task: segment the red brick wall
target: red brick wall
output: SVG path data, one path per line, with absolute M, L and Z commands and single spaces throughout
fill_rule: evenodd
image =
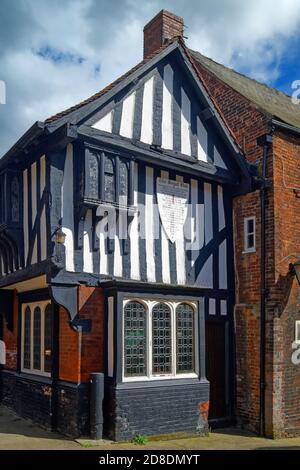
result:
M 294 262 L 300 258 L 300 201 L 299 197 L 300 185 L 300 138 L 276 131 L 273 138 L 274 184 L 275 249 L 273 286 L 270 295 L 274 319 L 272 333 L 273 339 L 273 355 L 272 359 L 274 371 L 273 390 L 273 431 L 275 436 L 291 436 L 300 434 L 300 365 L 294 365 L 291 360 L 292 352 L 292 346 L 295 336 L 295 321 L 300 319 L 300 287 L 295 279 L 293 280 L 289 274 L 289 263 Z
M 257 191 L 246 195 L 237 197 L 233 201 L 233 212 L 235 264 L 236 305 L 234 314 L 235 320 L 236 354 L 236 409 L 238 421 L 255 431 L 259 432 L 259 420 L 260 368 L 260 294 L 261 288 L 260 265 L 260 195 Z M 257 137 L 268 132 L 268 119 L 264 114 L 245 98 L 199 65 L 198 70 L 211 96 L 214 100 L 223 118 L 245 154 L 248 161 L 252 163 L 259 162 L 262 158 L 262 148 L 257 145 Z M 244 247 L 244 217 L 256 216 L 256 253 L 243 253 Z M 273 202 L 272 192 L 270 192 L 267 199 L 268 211 L 267 230 L 270 235 L 273 230 Z M 273 251 L 271 234 L 268 240 L 269 261 L 271 260 Z M 269 157 L 268 176 L 272 177 L 272 161 Z M 272 271 L 272 266 L 268 265 L 268 271 Z
M 104 317 L 105 313 L 104 308 L 104 299 L 103 290 L 99 288 L 87 287 L 80 286 L 79 289 L 79 314 L 82 319 L 92 319 L 92 331 L 89 333 L 82 333 L 82 350 L 81 373 L 81 381 L 87 381 L 91 372 L 104 372 L 105 363 L 104 362 Z
M 67 312 L 63 307 L 59 307 L 59 379 L 79 383 L 80 381 L 81 359 L 80 348 L 81 350 L 81 340 L 82 334 L 77 332 L 71 328 L 69 316 Z
M 18 298 L 15 292 L 14 301 L 13 324 L 13 331 L 8 330 L 7 325 L 4 318 L 3 325 L 3 341 L 5 342 L 6 350 L 6 362 L 5 369 L 16 370 L 17 368 L 17 357 L 18 325 L 18 311 L 19 307 Z
M 266 206 L 266 272 L 268 293 L 266 308 L 266 434 L 271 437 L 300 435 L 300 367 L 291 362 L 292 348 L 295 332 L 295 320 L 300 320 L 300 287 L 288 274 L 289 263 L 299 258 L 300 252 L 300 138 L 275 130 L 273 137 L 273 144 L 268 155 L 267 177 L 273 182 L 273 187 L 268 190 Z M 260 212 L 259 191 L 235 198 L 233 208 L 235 253 L 236 297 L 235 319 L 237 368 L 236 374 L 237 408 L 238 419 L 253 429 L 259 431 L 259 404 L 260 293 L 261 284 L 260 273 Z M 262 149 L 257 146 L 256 138 L 268 132 L 268 118 L 244 98 L 199 65 L 198 69 L 211 95 L 217 103 L 223 117 L 245 153 L 247 160 L 251 162 L 258 162 L 262 156 Z M 243 218 L 256 214 L 256 230 L 257 252 L 252 254 L 243 254 Z
M 69 318 L 65 309 L 60 308 L 59 313 L 60 317 L 59 352 L 59 379 L 74 382 L 87 382 L 91 372 L 104 372 L 104 298 L 102 289 L 91 287 L 80 286 L 78 289 L 78 295 L 79 315 L 81 319 L 87 319 L 92 320 L 92 328 L 91 332 L 77 332 L 72 329 L 69 323 Z
M 233 205 L 234 242 L 235 248 L 235 273 L 236 295 L 236 305 L 234 315 L 235 321 L 236 355 L 236 399 L 237 415 L 239 422 L 247 425 L 252 430 L 259 432 L 259 406 L 260 374 L 260 345 L 259 341 L 260 335 L 260 242 L 259 238 L 260 220 L 260 214 L 259 195 L 255 192 L 235 199 Z M 244 217 L 256 216 L 256 236 L 257 248 L 255 253 L 244 253 Z

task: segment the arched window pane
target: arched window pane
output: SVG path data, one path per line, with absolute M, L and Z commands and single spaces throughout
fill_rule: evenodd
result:
M 120 161 L 119 170 L 119 187 L 120 203 L 126 205 L 127 205 L 128 199 L 128 169 L 126 163 L 122 161 Z
M 153 338 L 152 352 L 153 370 L 153 374 L 167 374 L 171 373 L 172 365 L 172 355 L 171 322 L 171 311 L 168 305 L 161 303 L 153 307 L 152 316 L 152 334 Z
M 184 303 L 177 306 L 176 313 L 176 353 L 177 360 L 176 369 L 177 373 L 189 373 L 194 372 L 194 312 L 193 308 L 189 305 Z
M 104 177 L 104 190 L 105 200 L 109 202 L 115 202 L 115 181 L 114 166 L 112 160 L 106 156 L 105 160 Z
M 98 199 L 99 195 L 99 162 L 97 156 L 91 153 L 89 155 L 89 196 L 92 198 Z
M 107 157 L 105 159 L 105 173 L 112 174 L 114 174 L 114 166 L 111 158 Z
M 34 311 L 33 335 L 33 368 L 37 370 L 41 370 L 41 311 L 39 307 L 36 307 Z
M 125 376 L 142 376 L 146 375 L 146 363 L 147 359 L 146 350 L 147 352 L 146 343 L 146 309 L 141 303 L 132 301 L 127 304 L 124 309 L 124 368 Z
M 24 318 L 24 339 L 23 360 L 23 368 L 26 369 L 30 369 L 31 367 L 30 340 L 31 342 L 31 311 L 29 307 L 27 307 L 25 311 Z
M 52 364 L 52 311 L 52 307 L 49 303 L 45 310 L 44 334 L 44 371 L 49 373 L 51 372 Z

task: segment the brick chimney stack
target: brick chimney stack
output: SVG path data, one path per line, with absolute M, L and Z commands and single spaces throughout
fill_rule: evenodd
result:
M 165 10 L 161 10 L 150 22 L 145 25 L 144 30 L 144 59 L 146 58 L 160 48 L 166 41 L 178 36 L 183 37 L 184 23 L 183 18 L 177 16 Z

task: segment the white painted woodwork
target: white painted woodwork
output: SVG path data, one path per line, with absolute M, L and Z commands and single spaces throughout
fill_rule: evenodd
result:
M 211 184 L 207 183 L 204 183 L 204 202 L 205 224 L 205 244 L 207 244 L 212 240 L 213 236 L 213 229 L 212 208 L 212 197 Z
M 154 180 L 154 172 L 152 167 L 146 167 L 146 184 L 145 207 L 146 214 L 145 221 L 146 247 L 146 258 L 147 274 L 147 278 L 149 282 L 155 282 L 155 268 L 154 245 L 154 241 L 153 237 L 154 231 L 153 202 Z
M 112 110 L 106 114 L 99 120 L 94 124 L 91 126 L 94 128 L 103 131 L 111 133 L 112 131 L 112 124 L 113 116 L 113 112 Z
M 169 241 L 163 226 L 161 223 L 161 245 L 162 267 L 162 276 L 163 282 L 169 284 L 171 283 L 170 270 L 170 264 L 169 245 Z M 165 171 L 161 171 L 161 178 L 168 179 L 169 177 L 169 172 Z
M 144 83 L 143 100 L 142 114 L 141 131 L 141 135 L 140 140 L 145 143 L 152 144 L 153 140 L 153 105 L 154 83 L 154 75 L 148 80 Z
M 135 107 L 135 102 L 136 92 L 134 92 L 124 99 L 122 109 L 122 113 L 120 131 L 120 135 L 124 137 L 131 138 L 132 138 L 133 130 L 134 111 Z
M 68 144 L 66 154 L 65 162 L 63 183 L 62 188 L 62 229 L 66 236 L 65 241 L 65 246 L 66 270 L 71 272 L 75 272 L 74 261 L 74 208 L 73 185 L 73 148 L 72 144 Z
M 181 153 L 191 156 L 191 144 L 190 136 L 191 114 L 191 104 L 189 99 L 184 89 L 181 87 Z

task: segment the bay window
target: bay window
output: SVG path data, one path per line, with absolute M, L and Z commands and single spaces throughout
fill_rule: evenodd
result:
M 80 185 L 81 197 L 86 204 L 101 203 L 107 203 L 119 206 L 125 206 L 132 205 L 133 201 L 133 185 L 134 161 L 125 157 L 106 152 L 99 151 L 92 149 L 86 148 L 85 155 L 85 159 L 83 163 L 83 176 Z
M 197 376 L 197 327 L 196 304 L 189 302 L 160 301 L 133 299 L 124 300 L 123 317 L 123 380 L 126 381 L 169 378 L 192 377 Z
M 46 375 L 50 376 L 52 365 L 52 307 L 50 301 L 41 301 L 28 303 L 22 305 L 22 340 L 21 369 L 22 371 L 41 375 Z

